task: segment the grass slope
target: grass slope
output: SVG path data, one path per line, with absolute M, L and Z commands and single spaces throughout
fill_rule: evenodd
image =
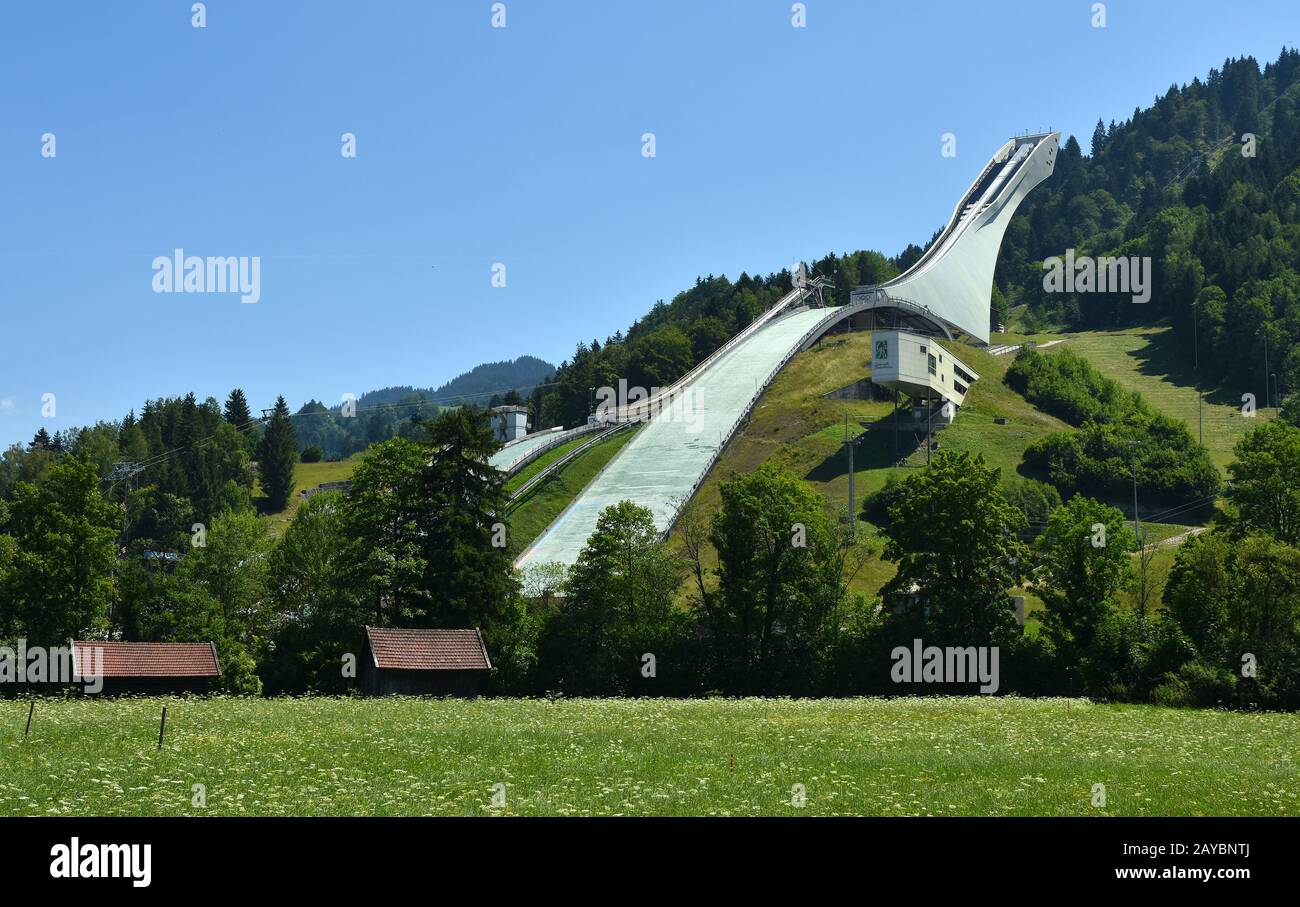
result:
M 770 458 L 786 466 L 815 487 L 839 513 L 847 512 L 848 459 L 843 447 L 846 416 L 851 436 L 860 436 L 869 424 L 892 416 L 891 402 L 827 399 L 825 395 L 870 375 L 871 334 L 862 331 L 828 338 L 821 345 L 796 356 L 763 394 L 748 424 L 737 434 L 690 505 L 711 516 L 720 507 L 720 483 L 733 475 L 751 471 Z M 987 462 L 1013 475 L 1029 443 L 1055 430 L 1070 430 L 1068 425 L 1038 410 L 1001 382 L 1012 357 L 992 357 L 985 352 L 957 344 L 943 345 L 979 375 L 953 425 L 935 434 L 942 448 L 983 453 Z M 892 472 L 902 476 L 925 464 L 924 422 L 898 434 L 896 454 L 894 432 L 877 430 L 857 444 L 854 461 L 855 510 L 860 510 L 863 497 L 880 489 Z M 894 567 L 873 555 L 855 579 L 851 588 L 872 596 L 893 576 Z M 860 537 L 869 545 L 877 530 L 870 523 L 860 522 Z M 1020 342 L 1020 335 L 995 335 L 992 344 Z M 998 416 L 1007 419 L 1007 425 L 995 425 Z M 894 465 L 905 458 L 907 466 Z
M 558 460 L 586 442 L 591 440 L 591 435 L 575 438 L 550 451 L 546 452 L 530 463 L 505 482 L 503 487 L 507 493 L 512 493 L 533 477 Z
M 311 463 L 296 463 L 294 471 L 294 488 L 287 507 L 280 512 L 264 515 L 274 532 L 280 535 L 292 520 L 302 502 L 301 492 L 325 483 L 343 481 L 350 478 L 357 465 L 365 455 L 365 451 L 353 455 L 345 460 Z M 262 492 L 259 484 L 255 481 L 253 492 L 255 499 L 260 499 Z
M 1232 448 L 1253 424 L 1275 415 L 1275 410 L 1261 408 L 1254 419 L 1243 417 L 1241 410 L 1243 393 L 1254 393 L 1261 404 L 1264 399 L 1264 380 L 1262 362 L 1256 386 L 1237 388 L 1198 382 L 1193 366 L 1185 362 L 1169 327 L 1150 327 L 1069 334 L 1068 343 L 1042 351 L 1046 354 L 1067 346 L 1090 360 L 1094 366 L 1127 389 L 1137 391 L 1162 413 L 1186 422 L 1194 438 L 1199 437 L 1197 390 L 1207 395 L 1202 412 L 1205 445 L 1215 463 L 1223 470 L 1233 458 Z
M 7 815 L 588 815 L 1300 815 L 1300 716 L 1094 704 L 1076 699 L 953 698 L 822 700 L 449 700 L 394 698 L 42 700 L 38 702 L 30 740 L 23 739 L 27 702 L 0 700 L 0 814 Z M 168 705 L 166 745 L 156 749 L 159 713 Z M 1107 806 L 1090 806 L 1092 785 L 1106 784 Z M 205 785 L 206 808 L 192 806 L 195 784 Z M 497 784 L 505 785 L 505 807 L 489 805 Z M 792 805 L 794 785 L 806 788 L 806 805 Z

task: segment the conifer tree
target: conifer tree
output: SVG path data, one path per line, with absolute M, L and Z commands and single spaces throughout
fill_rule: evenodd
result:
M 258 469 L 263 492 L 267 499 L 267 509 L 272 512 L 279 512 L 287 506 L 293 488 L 294 478 L 294 466 L 297 459 L 297 443 L 288 408 L 284 399 L 281 395 L 277 400 L 261 442 L 259 453 Z
M 226 422 L 245 432 L 249 430 L 252 416 L 246 398 L 242 389 L 236 388 L 230 394 L 224 406 L 223 416 Z

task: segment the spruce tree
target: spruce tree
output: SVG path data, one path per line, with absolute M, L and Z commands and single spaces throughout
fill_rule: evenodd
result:
M 288 503 L 294 485 L 294 468 L 297 457 L 297 443 L 288 408 L 284 399 L 281 395 L 277 400 L 260 445 L 258 467 L 262 490 L 267 499 L 267 509 L 271 512 L 283 511 Z
M 252 416 L 247 401 L 242 389 L 236 388 L 230 394 L 224 406 L 223 416 L 226 422 L 245 432 L 249 430 Z
M 423 584 L 429 595 L 429 612 L 414 616 L 419 625 L 449 627 L 482 627 L 488 636 L 505 611 L 514 587 L 508 539 L 503 537 L 505 500 L 501 474 L 486 461 L 497 448 L 485 410 L 472 406 L 443 411 L 433 422 L 424 424 L 429 436 L 427 466 L 422 470 L 418 521 L 425 572 Z

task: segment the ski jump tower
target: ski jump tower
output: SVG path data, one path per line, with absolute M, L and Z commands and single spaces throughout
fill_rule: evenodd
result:
M 991 293 L 998 252 L 1007 226 L 1022 199 L 1053 172 L 1059 146 L 1059 133 L 1052 132 L 1013 138 L 997 151 L 957 205 L 947 226 L 914 265 L 896 279 L 851 291 L 850 307 L 860 326 L 873 331 L 873 382 L 899 390 L 914 398 L 942 398 L 947 422 L 977 375 L 932 342 L 936 338 L 972 340 L 987 345 L 991 327 Z

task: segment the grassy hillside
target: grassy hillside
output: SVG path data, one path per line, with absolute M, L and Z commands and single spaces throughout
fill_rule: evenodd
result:
M 1169 327 L 1146 327 L 1114 331 L 1103 331 L 1069 334 L 1069 343 L 1043 351 L 1049 353 L 1066 345 L 1089 360 L 1108 377 L 1137 392 L 1163 413 L 1186 422 L 1194 438 L 1199 436 L 1197 391 L 1206 394 L 1202 412 L 1204 442 L 1214 462 L 1222 469 L 1232 460 L 1232 447 L 1255 422 L 1241 415 L 1242 394 L 1254 393 L 1262 405 L 1264 399 L 1263 366 L 1254 387 L 1229 387 L 1198 380 L 1192 365 L 1184 362 Z M 1260 408 L 1256 419 L 1271 418 L 1276 411 Z M 1206 377 L 1218 371 L 1207 366 L 1203 367 Z
M 1300 815 L 1300 717 L 1293 714 L 1179 710 L 1059 699 L 967 698 L 808 700 L 512 699 L 87 699 L 38 701 L 30 739 L 23 739 L 27 702 L 0 700 L 0 814 L 7 815 L 974 815 Z M 166 745 L 156 749 L 161 706 L 168 706 Z M 1106 784 L 1107 806 L 1091 807 L 1092 785 Z M 196 783 L 205 787 L 206 808 L 192 805 Z M 505 806 L 491 807 L 495 785 L 504 785 Z M 805 803 L 792 803 L 795 785 L 804 785 Z
M 848 460 L 843 447 L 846 415 L 853 438 L 863 434 L 867 425 L 890 417 L 894 408 L 891 402 L 827 399 L 825 395 L 870 375 L 870 333 L 862 332 L 836 336 L 795 357 L 763 395 L 749 422 L 733 440 L 690 505 L 712 515 L 720 505 L 719 484 L 733 474 L 751 471 L 772 457 L 820 490 L 831 508 L 847 512 Z M 942 448 L 983 453 L 988 462 L 1013 475 L 1028 445 L 1049 432 L 1070 429 L 1065 423 L 1034 408 L 1000 380 L 1011 362 L 1011 356 L 994 357 L 980 350 L 945 342 L 945 347 L 980 375 L 953 425 L 935 434 Z M 896 433 L 878 430 L 858 444 L 854 459 L 854 489 L 859 511 L 864 496 L 880 489 L 892 472 L 901 476 L 925 464 L 924 422 L 910 429 Z M 893 566 L 872 556 L 854 582 L 853 589 L 873 596 L 893 574 Z M 861 537 L 868 545 L 876 530 L 870 523 L 860 522 Z M 1021 342 L 1019 335 L 996 335 L 992 344 Z M 998 416 L 1007 419 L 1006 425 L 994 424 Z
M 824 395 L 870 375 L 870 334 L 858 333 L 837 336 L 796 357 L 764 394 L 749 423 L 736 436 L 690 506 L 710 516 L 720 505 L 719 484 L 731 475 L 750 471 L 772 457 L 818 488 L 835 512 L 847 512 L 848 462 L 843 447 L 846 415 L 851 436 L 861 436 L 868 424 L 891 417 L 891 402 L 824 399 Z M 1009 477 L 1016 474 L 1027 446 L 1052 431 L 1072 431 L 1069 425 L 1035 408 L 1002 380 L 1015 355 L 992 356 L 983 350 L 945 342 L 944 346 L 979 375 L 953 425 L 934 434 L 942 448 L 979 454 Z M 991 345 L 1065 340 L 1043 351 L 1048 354 L 1069 345 L 1108 375 L 1172 416 L 1185 419 L 1196 432 L 1196 390 L 1188 375 L 1169 364 L 1174 358 L 1166 352 L 1167 328 L 1155 327 L 1125 331 L 1056 335 L 999 334 L 991 337 Z M 890 474 L 904 475 L 925 464 L 924 422 L 898 434 L 896 453 L 894 432 L 876 431 L 858 444 L 854 464 L 854 484 L 858 510 L 865 496 L 881 488 Z M 1228 391 L 1207 392 L 1204 417 L 1206 443 L 1221 468 L 1231 460 L 1231 448 L 1250 424 L 1228 400 Z M 860 520 L 860 541 L 877 549 L 854 580 L 851 588 L 871 596 L 893 576 L 894 567 L 879 558 L 878 527 Z M 1175 558 L 1177 545 L 1160 546 L 1148 568 L 1158 596 Z M 1185 524 L 1143 521 L 1144 535 L 1151 544 L 1184 534 L 1189 526 Z M 1042 604 L 1032 589 L 1022 589 L 1030 617 Z M 1195 526 L 1196 513 L 1173 517 Z M 1132 594 L 1123 597 L 1131 605 L 1137 600 Z M 1114 502 L 1128 510 L 1128 500 Z
M 295 465 L 294 476 L 294 489 L 287 507 L 278 513 L 264 515 L 275 533 L 280 533 L 292 519 L 302 501 L 301 492 L 325 483 L 343 481 L 350 478 L 357 465 L 366 455 L 362 452 L 343 460 L 312 463 L 299 463 Z M 262 495 L 260 484 L 255 482 L 253 493 L 256 499 Z

